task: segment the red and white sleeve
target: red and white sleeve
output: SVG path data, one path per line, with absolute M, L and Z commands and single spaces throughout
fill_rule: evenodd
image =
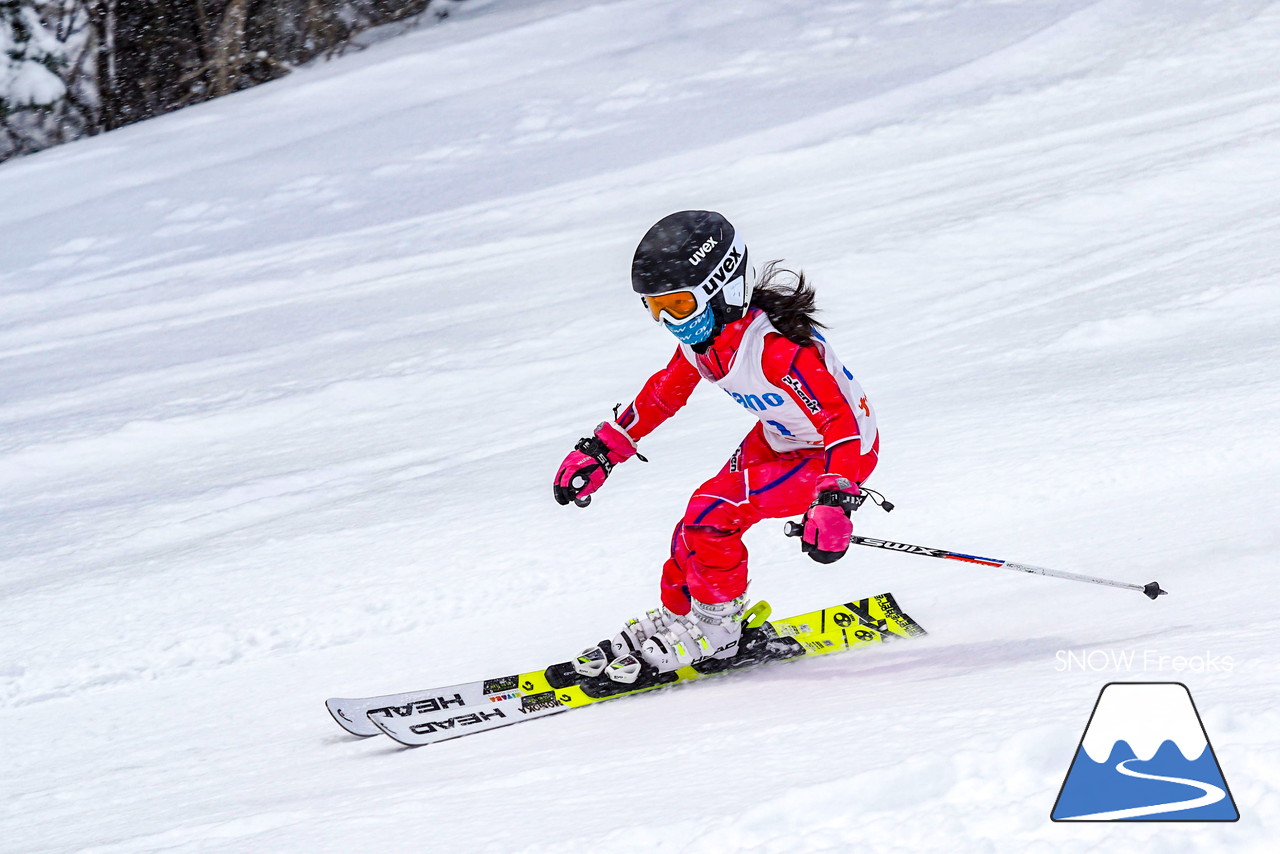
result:
M 683 407 L 701 378 L 696 369 L 685 357 L 679 348 L 665 368 L 652 375 L 646 382 L 632 403 L 619 413 L 615 423 L 635 442 L 647 435 Z

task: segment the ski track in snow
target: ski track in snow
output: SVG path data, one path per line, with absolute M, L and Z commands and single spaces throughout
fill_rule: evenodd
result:
M 1280 358 L 1280 4 L 1258 0 L 916 0 L 682 3 L 677 0 L 545 0 L 465 6 L 451 20 L 253 90 L 0 166 L 0 716 L 5 736 L 0 852 L 341 851 L 415 847 L 454 851 L 1009 851 L 1268 851 L 1280 832 L 1275 582 Z M 1160 603 L 1108 589 L 889 554 L 857 553 L 828 568 L 805 561 L 769 521 L 750 534 L 755 593 L 788 615 L 889 589 L 931 635 L 909 644 L 697 684 L 416 751 L 341 734 L 322 700 L 462 682 L 562 659 L 652 604 L 668 535 L 691 489 L 717 469 L 753 420 L 708 390 L 644 444 L 650 464 L 619 467 L 589 511 L 555 506 L 548 482 L 565 451 L 668 358 L 673 342 L 638 311 L 625 275 L 635 241 L 658 216 L 683 207 L 716 207 L 743 229 L 756 258 L 786 257 L 813 276 L 835 346 L 878 405 L 884 457 L 873 481 L 900 509 L 859 513 L 860 533 L 1166 587 Z M 1183 680 L 1194 694 L 1242 817 L 1233 825 L 1052 825 L 1048 816 L 1099 687 L 1111 679 Z M 1062 649 L 1233 657 L 1232 671 L 1059 672 Z

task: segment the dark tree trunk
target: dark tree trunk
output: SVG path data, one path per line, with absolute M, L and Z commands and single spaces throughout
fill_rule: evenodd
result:
M 371 26 L 413 18 L 427 10 L 433 0 L 79 0 L 73 5 L 62 4 L 56 26 L 58 35 L 65 38 L 73 16 L 84 14 L 91 39 L 68 72 L 66 102 L 70 136 L 107 131 L 285 75 L 294 65 L 343 50 L 359 32 Z

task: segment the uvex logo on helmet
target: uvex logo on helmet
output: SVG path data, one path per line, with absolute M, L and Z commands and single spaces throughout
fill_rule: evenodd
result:
M 708 239 L 687 259 L 691 265 L 696 266 L 706 257 L 708 252 L 713 248 L 718 245 L 714 237 Z
M 703 290 L 709 295 L 714 294 L 736 271 L 742 258 L 742 251 L 736 246 L 731 246 L 728 252 L 717 267 L 702 284 Z

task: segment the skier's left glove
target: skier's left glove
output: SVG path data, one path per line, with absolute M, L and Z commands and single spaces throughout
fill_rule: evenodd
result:
M 802 552 L 809 555 L 814 561 L 829 564 L 843 557 L 849 547 L 853 528 L 850 514 L 860 505 L 863 498 L 857 484 L 848 478 L 830 473 L 821 476 L 817 484 L 818 494 L 814 503 L 805 514 L 802 538 Z
M 636 448 L 627 434 L 610 421 L 598 425 L 592 437 L 582 438 L 565 459 L 557 472 L 553 487 L 555 500 L 562 506 L 574 502 L 584 507 L 589 503 L 589 496 L 601 486 L 615 465 L 637 454 Z

